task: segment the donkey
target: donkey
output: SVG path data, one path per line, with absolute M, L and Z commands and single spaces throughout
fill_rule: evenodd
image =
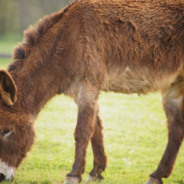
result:
M 104 179 L 101 173 L 106 169 L 107 159 L 104 149 L 102 127 L 97 100 L 100 91 L 111 91 L 129 94 L 135 93 L 140 94 L 145 94 L 149 92 L 161 91 L 164 109 L 166 114 L 168 127 L 168 144 L 156 171 L 151 174 L 146 184 L 163 184 L 162 178 L 167 178 L 171 174 L 184 134 L 184 19 L 184 1 L 180 0 L 171 1 L 159 0 L 76 0 L 61 11 L 42 18 L 35 27 L 32 26 L 24 32 L 24 41 L 18 44 L 13 53 L 12 62 L 7 70 L 0 70 L 0 181 L 13 179 L 16 169 L 20 164 L 33 144 L 35 135 L 34 122 L 36 117 L 47 101 L 57 94 L 65 94 L 74 99 L 78 108 L 78 116 L 75 131 L 75 158 L 71 172 L 66 177 L 65 184 L 79 184 L 85 169 L 86 148 L 91 140 L 94 157 L 94 165 L 89 175 L 87 182 Z

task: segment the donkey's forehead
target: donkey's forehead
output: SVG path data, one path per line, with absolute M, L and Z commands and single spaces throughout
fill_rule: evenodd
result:
M 16 127 L 20 121 L 18 119 L 16 116 L 7 114 L 8 113 L 3 113 L 1 114 L 0 112 L 0 131 L 6 130 L 10 130 L 11 131 L 16 129 Z
M 5 111 L 1 111 L 0 114 L 0 129 L 4 127 L 8 127 L 7 126 L 11 129 L 14 129 L 15 126 L 31 126 L 33 123 L 35 119 L 35 115 L 23 113 L 13 113 Z
M 15 130 L 15 125 L 13 124 L 5 123 L 0 121 L 0 132 L 6 130 L 10 130 L 11 131 Z
M 6 111 L 11 112 L 15 112 L 17 108 L 17 104 L 12 105 L 8 105 L 3 102 L 1 98 L 0 101 L 0 111 Z
M 8 121 L 16 120 L 17 118 L 17 116 L 18 114 L 10 112 L 4 109 L 0 109 L 0 123 L 4 121 L 10 122 Z

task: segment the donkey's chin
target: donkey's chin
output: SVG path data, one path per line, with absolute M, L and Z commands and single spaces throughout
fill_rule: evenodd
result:
M 15 168 L 12 167 L 7 165 L 6 163 L 1 160 L 0 161 L 0 182 L 5 181 L 3 180 L 8 180 L 12 181 L 14 177 L 15 173 Z

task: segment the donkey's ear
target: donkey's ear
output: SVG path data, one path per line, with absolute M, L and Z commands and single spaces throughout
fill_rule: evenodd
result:
M 5 70 L 0 70 L 0 98 L 2 98 L 4 102 L 8 105 L 13 105 L 17 100 L 17 88 L 12 78 L 9 73 Z

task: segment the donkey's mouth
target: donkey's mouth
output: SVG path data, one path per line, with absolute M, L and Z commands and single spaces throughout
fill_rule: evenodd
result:
M 13 175 L 9 177 L 9 175 L 6 176 L 4 173 L 0 173 L 0 182 L 5 181 L 6 180 L 7 182 L 7 180 L 12 181 L 13 181 L 14 177 L 14 172 Z
M 0 182 L 1 182 L 6 180 L 6 176 L 4 174 L 0 173 Z M 8 180 L 12 182 L 14 178 L 13 176 L 9 179 Z

